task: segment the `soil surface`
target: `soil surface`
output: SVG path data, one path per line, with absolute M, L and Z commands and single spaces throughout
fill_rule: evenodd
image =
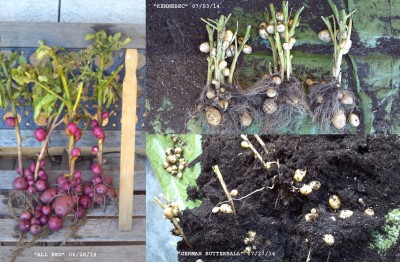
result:
M 203 136 L 202 172 L 197 181 L 199 189 L 197 193 L 192 187 L 188 190 L 191 197 L 198 197 L 203 201 L 201 207 L 183 211 L 180 218 L 182 227 L 187 238 L 193 249 L 189 248 L 182 240 L 178 244 L 178 251 L 202 252 L 203 256 L 197 257 L 180 254 L 179 261 L 194 261 L 201 258 L 205 261 L 273 261 L 306 261 L 308 257 L 313 261 L 398 261 L 399 242 L 384 254 L 368 247 L 372 239 L 371 233 L 381 228 L 384 216 L 391 210 L 400 206 L 400 178 L 398 174 L 400 167 L 400 138 L 395 136 L 337 136 L 261 136 L 268 150 L 267 155 L 253 136 L 248 136 L 251 142 L 266 162 L 279 160 L 280 166 L 273 164 L 267 171 L 250 150 L 241 147 L 242 139 L 238 136 Z M 234 201 L 237 214 L 210 213 L 219 202 L 228 200 L 211 167 L 218 165 L 229 191 L 237 188 L 239 194 L 235 198 L 241 198 L 259 189 L 263 189 L 239 201 Z M 249 230 L 256 232 L 256 238 L 253 244 L 256 248 L 253 256 L 240 254 L 245 248 L 244 240 Z M 297 188 L 312 181 L 318 181 L 322 184 L 319 190 L 315 190 L 308 196 L 301 195 Z M 341 208 L 335 212 L 328 206 L 328 198 L 336 194 L 341 200 Z M 293 176 L 296 169 L 306 169 L 307 173 L 301 183 L 294 182 Z M 205 256 L 205 252 L 236 252 L 236 256 Z M 306 222 L 304 216 L 316 207 L 318 216 L 314 221 Z M 325 245 L 323 238 L 325 234 L 333 234 L 335 241 L 332 246 Z M 352 210 L 354 215 L 346 219 L 339 218 L 340 210 Z M 376 216 L 369 216 L 363 211 L 367 208 L 372 208 Z M 358 203 L 361 197 L 365 206 Z
M 194 8 L 191 3 L 182 9 L 157 7 L 158 4 L 182 4 L 181 0 L 152 0 L 147 2 L 147 65 L 148 107 L 149 113 L 147 119 L 146 130 L 151 133 L 184 133 L 188 131 L 188 122 L 195 113 L 196 103 L 206 82 L 207 66 L 206 56 L 198 50 L 199 44 L 207 40 L 207 34 L 204 24 L 199 18 L 210 18 L 215 19 L 222 15 L 227 15 L 239 7 L 243 9 L 248 17 L 265 9 L 268 3 L 273 3 L 279 8 L 282 1 L 273 0 L 268 2 L 260 1 L 203 0 L 202 4 L 209 4 L 211 8 Z M 400 113 L 398 109 L 399 99 L 398 95 L 394 96 L 394 100 L 388 99 L 381 102 L 375 93 L 384 86 L 370 88 L 368 80 L 371 75 L 371 67 L 367 63 L 358 65 L 359 78 L 362 91 L 371 99 L 372 109 L 367 109 L 367 115 L 361 117 L 363 122 L 357 131 L 361 133 L 370 133 L 369 128 L 364 127 L 363 120 L 369 118 L 365 122 L 374 121 L 373 129 L 378 132 L 387 132 L 393 128 L 394 123 L 391 119 L 397 117 Z M 398 46 L 400 40 L 392 37 L 380 37 L 381 32 L 375 32 L 378 39 L 376 47 L 370 47 L 360 44 L 358 33 L 354 32 L 352 36 L 354 42 L 350 55 L 367 57 L 378 52 L 393 57 L 400 57 L 400 50 L 392 47 Z M 331 15 L 330 10 L 326 1 L 310 0 L 304 2 L 305 8 L 301 15 L 302 23 L 317 32 L 325 27 L 319 17 Z M 312 44 L 304 43 L 296 46 L 295 50 L 312 54 L 332 54 L 332 48 L 322 44 Z M 253 53 L 270 54 L 268 48 L 255 39 L 257 24 L 252 24 L 252 29 L 250 42 L 253 47 Z M 349 89 L 356 93 L 356 87 L 350 66 L 344 75 L 346 76 Z M 292 1 L 289 7 L 296 11 L 303 3 Z M 395 82 L 389 82 L 390 88 L 397 88 Z M 243 62 L 243 56 L 238 63 L 239 72 Z M 385 110 L 391 106 L 393 101 L 393 108 L 388 114 Z M 299 26 L 299 36 L 303 27 Z M 249 79 L 240 79 L 241 83 Z M 294 76 L 301 77 L 294 72 Z M 254 68 L 260 66 L 254 64 Z

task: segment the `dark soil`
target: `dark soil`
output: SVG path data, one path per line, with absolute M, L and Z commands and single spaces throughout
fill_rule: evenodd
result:
M 203 252 L 203 257 L 193 257 L 180 254 L 179 261 L 194 261 L 199 258 L 207 261 L 282 261 L 287 258 L 291 261 L 306 261 L 309 254 L 311 261 L 396 261 L 398 257 L 399 244 L 393 247 L 385 254 L 379 254 L 376 250 L 368 248 L 371 238 L 371 232 L 379 229 L 383 222 L 383 217 L 389 210 L 400 207 L 400 178 L 398 174 L 400 167 L 400 138 L 393 136 L 373 136 L 363 137 L 337 135 L 335 136 L 266 136 L 262 137 L 270 153 L 266 155 L 253 136 L 248 137 L 267 162 L 279 160 L 280 167 L 273 165 L 267 172 L 249 149 L 243 149 L 240 144 L 242 138 L 229 136 L 204 136 L 203 141 L 202 172 L 197 182 L 200 189 L 198 193 L 191 188 L 189 194 L 192 198 L 200 195 L 203 202 L 200 207 L 190 210 L 184 210 L 180 218 L 184 232 L 193 249 L 190 249 L 182 240 L 178 244 L 178 251 Z M 254 194 L 240 201 L 235 201 L 236 215 L 219 213 L 211 215 L 211 209 L 227 199 L 212 169 L 213 165 L 218 165 L 229 190 L 237 189 L 239 193 L 237 199 L 263 187 L 270 187 Z M 296 169 L 308 169 L 302 183 L 308 183 L 314 180 L 321 181 L 321 188 L 307 196 L 301 195 L 294 187 L 301 188 L 301 183 L 294 182 L 293 175 Z M 253 256 L 240 255 L 245 247 L 244 240 L 249 230 L 255 231 L 257 235 L 255 244 L 257 253 Z M 337 194 L 342 202 L 341 208 L 336 212 L 328 207 L 329 196 Z M 303 216 L 315 207 L 320 215 L 315 221 L 306 222 Z M 239 256 L 205 256 L 205 252 L 236 252 Z M 336 240 L 333 246 L 327 246 L 321 238 L 326 234 L 332 234 Z M 339 210 L 348 209 L 354 212 L 350 218 L 345 219 L 339 218 Z M 368 206 L 376 212 L 372 218 L 363 212 Z M 365 208 L 357 202 L 359 198 L 363 199 Z
M 146 128 L 149 133 L 187 133 L 187 122 L 195 112 L 196 103 L 206 82 L 207 66 L 206 56 L 198 50 L 199 44 L 207 40 L 207 35 L 204 25 L 199 18 L 217 18 L 221 15 L 226 15 L 232 12 L 233 8 L 240 6 L 250 15 L 265 9 L 269 3 L 274 3 L 276 7 L 281 5 L 281 1 L 275 0 L 269 1 L 225 0 L 216 1 L 212 0 L 204 0 L 199 3 L 208 4 L 219 4 L 219 8 L 192 8 L 189 2 L 187 7 L 181 9 L 169 8 L 157 8 L 155 4 L 183 4 L 181 0 L 149 0 L 147 4 L 147 78 L 148 91 L 147 96 L 150 105 Z M 301 14 L 302 23 L 309 25 L 317 32 L 325 27 L 319 17 L 331 15 L 327 1 L 309 0 L 304 2 L 307 6 Z M 399 57 L 398 40 L 391 38 L 382 38 L 376 48 L 369 48 L 359 44 L 357 33 L 352 33 L 353 43 L 351 55 L 366 56 L 378 52 L 389 54 L 395 57 Z M 378 106 L 380 102 L 376 96 L 367 90 L 373 100 L 374 124 L 377 132 L 385 132 L 391 128 L 392 122 L 386 119 L 385 105 Z M 325 45 L 305 45 L 296 46 L 296 50 L 318 54 L 327 54 L 332 53 L 332 48 Z M 266 46 L 254 41 L 257 25 L 253 25 L 250 42 L 253 47 L 253 51 L 270 54 L 270 50 Z M 367 85 L 361 80 L 368 77 L 369 65 L 359 65 L 359 76 L 362 88 Z M 355 93 L 356 89 L 350 67 L 347 73 L 350 89 Z M 289 4 L 296 11 L 303 3 L 302 1 L 294 1 Z M 169 100 L 173 107 L 166 110 L 163 106 L 165 99 Z M 363 132 L 364 128 L 361 124 L 359 131 Z M 398 112 L 393 110 L 393 119 Z M 242 67 L 239 60 L 238 68 Z M 299 35 L 302 29 L 300 25 L 299 30 Z M 394 103 L 398 103 L 397 99 Z

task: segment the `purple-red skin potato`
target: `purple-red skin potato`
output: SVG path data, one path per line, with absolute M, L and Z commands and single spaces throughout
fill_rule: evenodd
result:
M 79 194 L 82 193 L 83 190 L 81 185 L 77 185 L 75 188 L 75 192 Z
M 81 177 L 73 179 L 76 181 L 76 185 L 81 185 L 82 183 L 83 182 Z
M 64 183 L 68 181 L 68 179 L 63 175 L 65 174 L 62 174 L 58 176 L 56 180 L 57 185 L 61 187 Z
M 100 165 L 96 164 L 92 164 L 91 169 L 92 172 L 96 175 L 100 175 L 102 172 Z
M 66 192 L 70 190 L 71 186 L 70 182 L 66 181 L 68 182 L 63 183 L 63 185 L 61 187 L 62 190 Z
M 18 190 L 26 190 L 28 188 L 28 184 L 27 180 L 23 177 L 17 177 L 13 182 L 13 187 Z
M 51 206 L 47 205 L 43 205 L 41 209 L 42 213 L 42 214 L 47 216 L 51 214 L 52 209 Z
M 89 194 L 94 192 L 94 186 L 90 184 L 85 184 L 83 187 L 83 194 L 85 195 L 89 195 Z
M 26 177 L 32 174 L 32 173 L 29 168 L 26 168 L 24 171 L 24 176 Z
M 30 221 L 28 220 L 20 220 L 19 223 L 19 230 L 22 232 L 28 232 L 31 226 Z
M 75 214 L 76 218 L 81 219 L 86 216 L 86 209 L 84 207 L 80 206 L 78 206 L 75 212 Z
M 66 216 L 72 212 L 76 203 L 76 200 L 72 197 L 68 195 L 62 195 L 57 198 L 53 204 L 53 210 L 54 210 L 56 215 L 61 217 L 65 217 Z
M 95 198 L 95 202 L 100 205 L 104 204 L 105 198 L 103 195 L 96 195 Z
M 107 186 L 112 186 L 113 182 L 112 178 L 108 176 L 104 175 L 105 176 L 102 176 L 104 184 L 109 185 Z
M 91 179 L 92 184 L 95 185 L 102 183 L 102 181 L 101 177 L 97 176 L 93 176 Z
M 80 140 L 81 138 L 82 132 L 79 128 L 74 136 L 76 142 Z
M 93 204 L 92 198 L 90 198 L 90 197 L 86 195 L 82 195 L 79 200 L 79 204 L 83 207 L 87 209 L 88 208 L 90 208 Z
M 41 219 L 39 219 L 42 226 L 47 224 L 48 222 L 48 216 L 46 215 L 44 215 L 39 218 Z
M 99 125 L 98 121 L 96 119 L 92 119 L 90 123 L 90 124 L 94 129 L 94 127 L 98 127 Z
M 99 183 L 101 184 L 97 184 L 96 187 L 96 193 L 103 195 L 106 194 L 108 189 L 106 185 Z
M 4 121 L 7 126 L 10 127 L 15 127 L 16 125 L 16 118 L 12 117 L 6 117 Z
M 34 217 L 33 216 L 30 220 L 30 224 L 33 225 L 40 225 L 40 220 Z
M 94 127 L 92 130 L 92 134 L 98 139 L 105 140 L 105 133 L 103 129 L 101 127 L 97 126 L 98 127 Z
M 30 173 L 34 173 L 36 168 L 36 163 L 32 162 L 29 167 L 29 170 L 32 172 Z
M 28 181 L 28 186 L 33 186 L 34 185 L 34 181 L 32 180 L 30 181 Z
M 62 228 L 63 220 L 63 219 L 57 216 L 53 215 L 48 220 L 47 227 L 48 225 L 49 230 L 54 231 L 52 232 L 60 230 Z
M 109 112 L 108 111 L 104 111 L 103 113 L 102 111 L 101 118 L 103 119 L 107 119 L 109 116 Z
M 43 203 L 47 205 L 50 203 L 57 194 L 57 190 L 54 188 L 50 188 L 40 194 L 40 199 L 42 202 Z
M 21 211 L 20 218 L 20 219 L 25 220 L 30 220 L 32 217 L 32 213 L 28 211 L 23 211 L 22 213 Z
M 30 226 L 29 232 L 33 235 L 35 235 L 41 233 L 42 229 L 43 228 L 39 225 L 34 224 Z
M 75 158 L 79 157 L 81 153 L 81 152 L 80 148 L 74 148 L 71 153 L 71 156 Z
M 81 178 L 82 176 L 82 175 L 81 171 L 77 170 L 76 170 L 74 174 L 74 177 L 77 178 Z
M 41 160 L 40 163 L 40 168 L 44 169 L 46 166 L 46 162 L 43 160 Z
M 41 127 L 37 128 L 34 132 L 34 135 L 36 139 L 40 142 L 44 141 L 46 138 L 46 136 L 47 134 L 45 129 Z
M 44 180 L 48 180 L 48 177 L 45 171 L 43 170 L 39 170 L 38 175 L 39 178 Z
M 98 146 L 93 146 L 91 152 L 96 155 L 97 155 L 99 150 Z
M 44 180 L 39 179 L 39 181 L 38 179 L 35 183 L 35 186 L 37 190 L 37 191 L 41 192 L 45 191 L 48 187 L 47 182 Z
M 41 210 L 42 209 L 38 210 L 35 210 L 33 216 L 37 219 L 39 219 L 43 214 Z
M 25 176 L 26 180 L 29 181 L 33 181 L 34 179 L 34 175 L 32 174 L 28 174 L 30 175 Z
M 66 128 L 66 132 L 68 136 L 75 136 L 77 132 L 78 128 L 79 129 L 75 123 L 68 123 Z
M 28 186 L 27 191 L 29 195 L 32 195 L 36 193 L 36 188 L 33 186 Z
M 39 205 L 37 206 L 36 206 L 34 210 L 37 211 L 35 210 L 39 211 L 42 211 L 42 207 L 43 206 Z
M 115 189 L 111 187 L 108 189 L 107 196 L 112 199 L 113 199 L 117 197 L 117 193 Z

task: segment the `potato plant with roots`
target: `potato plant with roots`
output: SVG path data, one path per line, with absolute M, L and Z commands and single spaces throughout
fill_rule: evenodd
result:
M 348 53 L 352 45 L 351 37 L 352 27 L 352 16 L 355 10 L 347 12 L 344 10 L 339 10 L 332 0 L 327 0 L 332 10 L 333 15 L 326 17 L 321 17 L 327 28 L 319 32 L 318 36 L 321 41 L 333 43 L 334 47 L 334 64 L 331 78 L 326 81 L 316 84 L 310 83 L 310 103 L 313 110 L 313 120 L 320 125 L 323 131 L 327 131 L 333 127 L 339 130 L 343 130 L 348 122 L 352 127 L 358 127 L 360 123 L 359 116 L 352 112 L 355 107 L 355 98 L 353 93 L 349 90 L 345 90 L 341 84 L 341 69 L 343 57 Z
M 250 105 L 251 99 L 245 96 L 239 85 L 233 81 L 239 57 L 241 53 L 248 54 L 252 53 L 252 47 L 247 43 L 250 37 L 251 26 L 247 26 L 244 36 L 238 36 L 238 29 L 234 32 L 226 28 L 231 15 L 225 16 L 222 15 L 218 20 L 206 19 L 202 19 L 206 26 L 208 34 L 208 41 L 201 44 L 199 48 L 201 52 L 210 54 L 207 58 L 208 64 L 207 83 L 203 89 L 199 101 L 199 108 L 202 124 L 216 130 L 239 130 L 250 125 L 256 115 L 256 110 Z
M 68 235 L 74 235 L 79 228 L 84 225 L 87 211 L 95 205 L 106 205 L 108 200 L 116 200 L 117 194 L 114 188 L 112 179 L 103 170 L 103 143 L 106 138 L 102 125 L 102 120 L 108 117 L 110 106 L 116 102 L 121 86 L 118 80 L 123 65 L 109 75 L 105 72 L 104 65 L 110 61 L 114 52 L 123 48 L 130 40 L 129 38 L 121 39 L 121 34 L 107 35 L 103 30 L 94 34 L 89 34 L 85 39 L 93 40 L 93 44 L 84 49 L 74 53 L 58 47 L 49 47 L 39 40 L 39 48 L 35 51 L 38 61 L 36 65 L 27 64 L 25 60 L 20 57 L 18 66 L 14 66 L 18 56 L 15 52 L 8 57 L 0 56 L 2 64 L 0 101 L 3 108 L 10 104 L 12 109 L 13 117 L 5 119 L 7 126 L 16 126 L 18 147 L 18 164 L 17 172 L 20 176 L 14 180 L 13 185 L 16 190 L 10 193 L 9 205 L 19 224 L 20 235 L 23 239 L 27 233 L 34 235 L 33 241 L 43 237 L 52 232 L 60 230 L 66 217 L 72 214 L 74 219 Z M 37 128 L 33 134 L 37 141 L 41 142 L 41 147 L 36 160 L 27 167 L 22 167 L 21 141 L 15 107 L 26 101 L 31 102 L 35 120 L 44 115 L 46 119 L 45 126 Z M 46 172 L 45 157 L 53 132 L 60 124 L 65 124 L 65 134 L 69 141 L 66 147 L 69 167 L 67 172 L 59 175 L 55 181 L 50 181 Z M 98 144 L 93 146 L 92 151 L 97 156 L 97 163 L 92 164 L 91 169 L 93 176 L 85 182 L 81 172 L 74 167 L 81 154 L 79 142 L 90 127 L 93 135 L 97 138 Z M 92 118 L 86 107 L 86 103 L 90 98 L 97 109 L 96 120 Z M 18 216 L 11 207 L 13 199 L 18 199 L 20 212 Z M 99 60 L 99 65 L 95 67 L 95 60 Z M 16 248 L 15 256 L 21 249 Z M 88 97 L 92 92 L 94 97 Z M 21 97 L 27 98 L 22 101 Z
M 293 71 L 292 64 L 293 55 L 290 53 L 296 42 L 295 31 L 299 24 L 300 15 L 304 7 L 302 7 L 292 15 L 289 11 L 289 6 L 288 1 L 282 1 L 282 12 L 276 11 L 274 4 L 270 4 L 270 13 L 266 9 L 265 16 L 265 22 L 261 23 L 258 33 L 261 39 L 268 39 L 272 53 L 272 68 L 270 67 L 269 74 L 264 75 L 261 80 L 257 81 L 251 89 L 256 90 L 260 90 L 268 96 L 263 103 L 262 109 L 265 114 L 264 126 L 262 128 L 262 133 L 270 133 L 288 126 L 294 122 L 294 118 L 298 115 L 308 115 L 310 113 L 305 94 L 300 81 L 296 77 L 292 76 Z

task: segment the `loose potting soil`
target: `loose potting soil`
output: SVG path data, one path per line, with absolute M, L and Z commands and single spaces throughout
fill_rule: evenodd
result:
M 250 149 L 241 148 L 241 136 L 203 136 L 202 172 L 197 181 L 200 190 L 188 189 L 189 197 L 202 199 L 202 204 L 197 208 L 183 211 L 180 217 L 182 228 L 192 249 L 181 240 L 178 244 L 178 251 L 199 252 L 200 256 L 191 256 L 183 252 L 179 256 L 179 261 L 195 261 L 200 258 L 204 261 L 280 261 L 286 260 L 291 261 L 397 261 L 399 254 L 399 243 L 393 246 L 385 253 L 380 252 L 375 248 L 370 247 L 373 231 L 379 232 L 384 221 L 383 217 L 391 210 L 400 206 L 400 138 L 395 136 L 337 136 L 262 136 L 268 150 L 267 155 L 252 135 L 248 137 L 266 162 L 279 160 L 279 168 L 273 163 L 268 171 L 255 157 Z M 212 168 L 213 165 L 218 165 L 229 190 L 238 189 L 237 200 L 259 189 L 263 189 L 239 201 L 234 201 L 237 214 L 210 213 L 212 209 L 227 198 Z M 321 187 L 307 196 L 301 195 L 298 188 L 315 180 L 321 182 Z M 328 198 L 335 194 L 341 199 L 341 207 L 335 211 L 328 206 Z M 296 169 L 302 169 L 308 172 L 301 183 L 294 182 L 293 176 Z M 305 222 L 305 216 L 313 207 L 317 210 L 318 216 L 314 221 Z M 248 244 L 243 243 L 249 230 L 257 233 L 254 243 Z M 352 210 L 354 215 L 346 219 L 339 218 L 340 210 Z M 331 234 L 334 238 L 334 244 L 330 246 L 323 241 L 324 234 Z M 252 257 L 241 253 L 247 246 L 254 246 Z M 206 252 L 232 252 L 218 256 L 206 255 Z M 367 208 L 373 208 L 375 216 L 369 216 L 363 211 Z

